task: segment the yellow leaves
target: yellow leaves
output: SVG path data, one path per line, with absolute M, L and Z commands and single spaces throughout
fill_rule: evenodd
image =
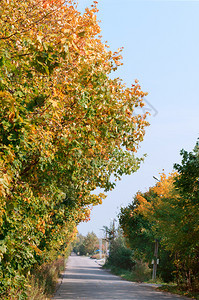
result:
M 35 134 L 37 133 L 37 130 L 35 126 L 33 125 L 32 124 L 31 129 L 32 133 Z
M 159 197 L 164 198 L 168 198 L 173 196 L 173 179 L 177 176 L 177 172 L 174 172 L 169 174 L 168 179 L 164 173 L 162 173 L 160 178 L 160 182 L 157 183 L 155 187 L 152 188 L 152 189 Z
M 62 29 L 62 30 L 64 34 L 70 34 L 71 33 L 71 29 L 65 28 Z
M 9 122 L 13 123 L 13 122 L 15 116 L 15 114 L 16 113 L 12 112 L 10 113 L 8 118 Z
M 99 195 L 98 196 L 103 199 L 104 199 L 108 196 L 103 193 L 99 193 Z
M 168 214 L 168 203 L 169 199 L 178 199 L 179 197 L 176 190 L 175 189 L 173 183 L 174 179 L 177 174 L 178 173 L 174 172 L 168 175 L 168 178 L 163 172 L 161 175 L 161 180 L 154 187 L 150 188 L 148 192 L 144 193 L 144 197 L 138 193 L 136 197 L 138 201 L 138 204 L 135 210 L 136 212 L 141 214 L 153 223 L 156 218 L 156 214 L 158 219 L 158 214 L 159 214 L 163 215 L 166 210 Z M 172 200 L 169 205 L 169 209 L 175 209 L 172 205 Z M 159 222 L 157 226 L 162 226 Z M 164 218 L 163 221 L 164 223 Z
M 1 98 L 0 104 L 0 108 L 3 107 L 1 108 L 6 108 L 8 107 L 14 109 L 14 100 L 15 100 L 12 95 L 12 94 L 6 91 L 0 91 L 0 100 Z
M 38 231 L 41 231 L 44 235 L 45 233 L 45 221 L 41 219 L 39 219 L 37 226 Z
M 2 198 L 1 202 L 3 203 L 0 203 L 0 227 L 2 225 L 3 221 L 3 217 L 6 211 L 5 210 L 3 207 L 4 207 L 6 203 L 5 204 L 5 200 L 4 202 Z M 1 196 L 1 192 L 0 190 L 0 194 Z M 1 189 L 1 185 L 0 187 Z
M 52 105 L 53 107 L 57 107 L 58 106 L 58 102 L 56 100 L 52 99 L 49 100 L 49 101 Z
M 37 255 L 42 255 L 42 251 L 35 245 L 31 244 L 29 244 L 34 251 L 35 251 Z
M 146 105 L 142 102 L 140 102 L 140 106 L 141 108 Z
M 5 195 L 12 181 L 13 198 L 16 197 L 21 203 L 18 208 L 26 221 L 20 228 L 33 228 L 35 240 L 47 239 L 50 234 L 51 240 L 47 242 L 52 251 L 59 250 L 59 246 L 66 241 L 66 236 L 70 240 L 76 224 L 82 220 L 89 220 L 91 206 L 101 204 L 106 196 L 102 193 L 93 196 L 91 192 L 97 187 L 107 188 L 111 172 L 116 174 L 120 167 L 130 169 L 133 164 L 131 155 L 127 151 L 136 151 L 137 145 L 146 125 L 141 117 L 133 118 L 132 114 L 135 103 L 142 105 L 143 92 L 138 84 L 134 85 L 131 89 L 127 89 L 120 79 L 109 79 L 113 64 L 117 66 L 121 64 L 120 48 L 116 53 L 109 52 L 99 36 L 100 28 L 95 14 L 97 10 L 95 3 L 92 9 L 87 9 L 83 16 L 67 0 L 65 4 L 55 1 L 38 1 L 38 5 L 34 6 L 31 0 L 25 1 L 15 1 L 15 11 L 10 8 L 9 13 L 12 17 L 8 22 L 9 35 L 17 30 L 17 35 L 13 37 L 13 48 L 11 39 L 5 45 L 6 51 L 10 53 L 15 50 L 15 59 L 10 62 L 17 71 L 11 83 L 7 77 L 6 86 L 11 87 L 9 92 L 0 92 L 0 109 L 6 122 L 7 126 L 13 127 L 13 135 L 18 140 L 5 149 L 3 171 L 0 184 L 0 194 Z M 41 254 L 40 249 L 32 243 L 32 247 L 36 253 Z M 16 132 L 15 127 L 9 124 L 16 121 L 19 125 Z M 144 199 L 140 199 L 143 207 L 147 204 Z M 13 18 L 22 20 L 16 23 Z M 10 30 L 12 22 L 15 28 Z M 27 17 L 21 19 L 22 14 Z
M 71 41 L 70 42 L 71 46 L 72 45 L 76 52 L 79 52 L 79 48 L 78 48 L 73 40 Z
M 61 40 L 61 44 L 65 44 L 68 40 L 68 38 L 64 38 L 66 37 L 62 38 L 61 38 L 60 42 Z
M 88 150 L 89 154 L 92 155 L 94 154 L 94 150 L 91 148 L 89 149 Z
M 4 162 L 0 160 L 0 196 L 6 197 L 5 196 L 9 193 L 10 183 L 11 183 L 13 174 L 12 173 L 7 167 L 6 169 L 6 163 L 8 164 L 14 160 L 14 157 L 10 157 L 10 155 L 7 155 L 9 156 L 5 158 L 8 160 L 4 160 Z M 4 158 L 3 156 L 2 158 Z
M 23 201 L 28 203 L 29 204 L 30 204 L 32 199 L 27 197 L 23 197 Z
M 138 193 L 136 196 L 137 199 L 139 203 L 139 205 L 135 210 L 135 212 L 141 213 L 141 214 L 145 215 L 151 210 L 152 206 L 150 202 L 149 202 L 142 196 Z
M 5 180 L 5 174 L 2 179 L 1 177 L 0 180 L 0 195 L 6 196 L 6 192 L 8 189 L 8 184 L 9 184 L 8 180 Z
M 39 43 L 42 43 L 43 37 L 43 36 L 40 32 L 37 36 L 37 41 L 38 39 Z

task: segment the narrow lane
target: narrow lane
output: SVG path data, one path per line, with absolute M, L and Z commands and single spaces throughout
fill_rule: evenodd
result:
M 141 285 L 137 283 L 129 282 L 121 279 L 117 276 L 113 275 L 108 272 L 104 270 L 93 260 L 89 258 L 85 257 L 74 256 L 70 256 L 67 265 L 63 278 L 62 282 L 55 295 L 53 299 L 55 300 L 76 299 L 93 299 L 102 299 L 106 300 L 111 299 L 120 299 L 127 300 L 125 299 L 144 300 L 177 300 L 188 299 L 180 296 L 154 291 L 156 290 L 151 287 Z

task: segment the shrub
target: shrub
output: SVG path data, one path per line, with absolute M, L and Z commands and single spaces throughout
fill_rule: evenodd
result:
M 148 281 L 151 277 L 151 270 L 148 266 L 148 264 L 142 261 L 136 261 L 136 263 L 133 268 L 132 272 L 132 276 L 135 281 L 140 282 Z
M 118 267 L 122 269 L 126 269 L 126 270 L 130 269 L 134 266 L 135 262 L 132 259 L 132 254 L 133 254 L 132 250 L 131 250 L 125 246 L 123 239 L 124 238 L 119 237 L 111 243 L 110 252 L 108 259 L 107 264 L 110 265 Z
M 56 288 L 57 281 L 60 275 L 61 271 L 65 270 L 64 269 L 65 263 L 64 257 L 59 257 L 58 259 L 53 262 L 48 264 L 44 264 L 37 269 L 31 274 L 23 281 L 23 284 L 21 287 L 18 284 L 18 291 L 16 288 L 12 290 L 11 289 L 7 295 L 7 296 L 0 298 L 3 300 L 21 300 L 25 299 L 32 300 L 47 300 L 52 295 Z M 25 285 L 26 287 L 26 291 L 24 291 L 24 289 L 23 285 Z

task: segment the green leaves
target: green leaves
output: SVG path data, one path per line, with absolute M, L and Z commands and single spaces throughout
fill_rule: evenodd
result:
M 159 240 L 162 249 L 160 254 L 164 259 L 170 255 L 175 260 L 167 271 L 171 273 L 165 274 L 163 268 L 161 272 L 170 279 L 174 270 L 178 279 L 178 283 L 182 288 L 187 289 L 198 290 L 198 271 L 195 267 L 198 258 L 199 248 L 198 240 L 199 234 L 199 201 L 199 191 L 198 178 L 199 174 L 198 155 L 198 143 L 193 152 L 181 151 L 182 159 L 182 163 L 174 165 L 179 173 L 171 173 L 167 178 L 165 174 L 161 174 L 161 179 L 156 186 L 150 188 L 148 192 L 143 193 L 137 193 L 133 203 L 127 207 L 121 210 L 120 217 L 120 223 L 130 246 L 137 251 L 142 253 L 149 261 L 149 255 L 148 246 L 155 238 Z
M 136 81 L 132 89 L 123 87 L 120 79 L 110 79 L 109 74 L 113 70 L 112 61 L 119 66 L 120 56 L 107 50 L 98 35 L 100 31 L 95 15 L 97 7 L 88 8 L 83 16 L 68 1 L 62 5 L 57 1 L 10 1 L 2 0 L 2 16 L 0 23 L 0 81 L 0 211 L 1 237 L 9 254 L 4 253 L 1 276 L 7 279 L 8 284 L 4 284 L 4 294 L 12 289 L 12 281 L 24 284 L 24 275 L 35 266 L 54 259 L 58 253 L 63 252 L 76 233 L 76 226 L 79 222 L 88 220 L 91 206 L 101 204 L 104 194 L 94 195 L 93 191 L 98 187 L 108 191 L 115 187 L 114 179 L 118 179 L 124 174 L 130 174 L 138 169 L 141 162 L 134 154 L 138 145 L 144 134 L 144 127 L 148 125 L 144 115 L 136 119 L 131 116 L 135 105 L 141 106 L 144 94 Z
M 59 59 L 56 53 L 53 53 L 45 51 L 43 52 L 36 52 L 35 55 L 33 62 L 32 60 L 32 65 L 38 72 L 43 74 L 47 74 L 48 76 L 52 74 L 55 68 L 59 66 Z

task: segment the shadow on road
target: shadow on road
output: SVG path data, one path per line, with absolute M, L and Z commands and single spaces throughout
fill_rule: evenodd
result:
M 143 286 L 137 283 L 130 282 L 123 280 L 116 276 L 111 274 L 104 270 L 99 267 L 96 262 L 86 257 L 71 256 L 73 257 L 70 257 L 64 274 L 62 283 L 55 296 L 53 299 L 55 300 L 76 299 L 83 299 L 87 300 L 102 299 L 106 300 L 113 299 L 120 299 L 125 300 L 129 299 L 138 300 L 167 300 L 186 299 L 186 298 L 157 291 L 152 287 Z

